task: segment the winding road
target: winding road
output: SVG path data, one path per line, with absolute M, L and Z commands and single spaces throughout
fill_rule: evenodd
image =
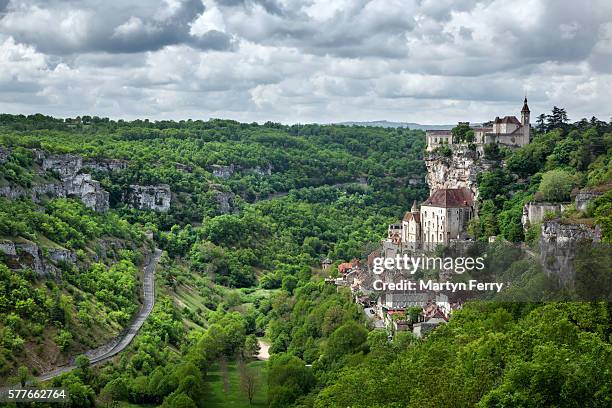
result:
M 155 296 L 154 291 L 154 273 L 162 253 L 162 250 L 156 248 L 144 268 L 144 280 L 143 284 L 144 302 L 143 306 L 127 327 L 114 339 L 110 342 L 100 347 L 88 351 L 82 354 L 88 357 L 92 365 L 108 360 L 125 349 L 134 338 L 153 309 Z M 35 379 L 39 381 L 46 381 L 76 368 L 75 359 L 74 357 L 69 365 L 63 366 L 55 370 L 43 374 Z

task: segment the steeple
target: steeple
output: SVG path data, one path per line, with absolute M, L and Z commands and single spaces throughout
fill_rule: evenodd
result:
M 411 210 L 412 213 L 417 213 L 418 211 L 416 200 L 414 200 Z
M 527 97 L 525 96 L 524 100 L 524 104 L 522 109 L 521 112 L 524 113 L 522 112 L 530 113 L 530 112 L 527 102 Z
M 522 131 L 523 135 L 522 138 L 521 147 L 529 143 L 531 139 L 530 132 L 530 111 L 527 102 L 527 97 L 525 96 L 524 100 L 524 104 L 521 113 L 521 119 Z

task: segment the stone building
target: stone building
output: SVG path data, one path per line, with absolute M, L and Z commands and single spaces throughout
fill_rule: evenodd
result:
M 432 249 L 439 245 L 448 245 L 451 239 L 459 239 L 463 237 L 467 228 L 467 224 L 474 214 L 473 194 L 468 188 L 458 188 L 456 189 L 446 189 L 436 190 L 421 206 L 420 214 L 421 213 L 422 242 L 423 248 Z
M 474 144 L 479 145 L 484 145 L 494 143 L 512 147 L 519 147 L 527 145 L 530 141 L 530 111 L 525 97 L 523 106 L 521 110 L 520 120 L 515 116 L 504 116 L 503 118 L 497 117 L 492 121 L 481 126 L 473 127 L 474 135 Z M 454 145 L 451 130 L 431 130 L 426 132 L 427 144 L 427 151 L 433 151 L 438 147 L 444 145 Z
M 448 245 L 452 240 L 465 238 L 465 234 L 469 220 L 474 216 L 474 196 L 471 190 L 467 188 L 447 188 L 436 190 L 421 206 L 420 211 L 417 207 L 416 202 L 412 205 L 411 211 L 406 213 L 401 223 L 391 224 L 389 228 L 388 241 L 400 246 L 405 250 L 415 250 L 419 249 L 432 250 L 439 245 Z

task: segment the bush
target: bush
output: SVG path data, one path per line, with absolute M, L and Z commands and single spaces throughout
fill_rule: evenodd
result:
M 552 170 L 542 174 L 542 180 L 539 187 L 539 191 L 542 195 L 543 201 L 560 202 L 569 201 L 571 192 L 576 185 L 576 177 L 568 172 L 563 170 Z

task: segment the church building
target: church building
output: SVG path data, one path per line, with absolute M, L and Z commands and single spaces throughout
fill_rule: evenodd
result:
M 472 127 L 474 134 L 474 144 L 478 146 L 493 143 L 511 147 L 521 147 L 527 145 L 530 141 L 530 111 L 525 97 L 523 106 L 521 110 L 520 120 L 515 116 L 504 116 L 503 118 L 497 117 L 492 121 L 479 126 Z M 427 151 L 434 151 L 438 146 L 456 144 L 453 140 L 451 130 L 430 130 L 426 132 L 427 146 Z
M 469 220 L 474 216 L 474 197 L 472 191 L 467 188 L 452 188 L 450 189 L 438 189 L 422 204 L 419 211 L 415 201 L 410 212 L 407 212 L 400 224 L 392 224 L 389 229 L 388 239 L 395 244 L 401 245 L 403 249 L 410 250 L 424 249 L 433 250 L 439 245 L 448 245 L 452 239 L 464 239 Z

